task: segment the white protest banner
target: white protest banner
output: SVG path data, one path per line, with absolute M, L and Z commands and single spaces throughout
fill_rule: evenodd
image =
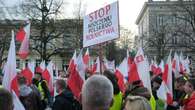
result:
M 83 34 L 83 47 L 87 47 L 93 45 L 98 44 L 111 40 L 115 39 L 119 37 L 119 18 L 118 1 L 115 2 L 110 4 L 85 16 L 84 17 Z

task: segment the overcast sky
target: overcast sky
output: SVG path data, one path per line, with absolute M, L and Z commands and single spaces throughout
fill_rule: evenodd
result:
M 120 23 L 121 25 L 127 27 L 133 31 L 136 31 L 136 28 L 135 21 L 145 1 L 148 1 L 146 0 L 119 0 L 119 5 Z M 113 2 L 117 0 L 82 0 L 83 4 L 84 4 L 84 8 L 86 11 L 86 13 L 89 13 L 97 9 L 101 8 L 101 7 Z M 72 16 L 73 11 L 75 8 L 75 4 L 79 2 L 79 0 L 64 0 L 66 4 L 67 3 L 68 4 L 65 9 L 66 11 L 66 15 Z M 7 5 L 12 6 L 10 5 L 15 5 L 15 4 L 20 2 L 17 2 L 22 0 L 4 0 L 4 3 L 5 1 Z

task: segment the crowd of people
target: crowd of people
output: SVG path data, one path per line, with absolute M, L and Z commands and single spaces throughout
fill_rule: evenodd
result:
M 53 97 L 48 88 L 48 85 L 45 79 L 43 79 L 42 74 L 37 72 L 34 76 L 30 85 L 27 82 L 26 78 L 20 75 L 17 77 L 19 89 L 19 98 L 23 105 L 26 110 L 45 110 L 49 108 L 53 110 L 195 110 L 195 78 L 184 75 L 174 79 L 173 86 L 174 88 L 173 99 L 172 103 L 168 104 L 163 100 L 158 98 L 157 91 L 162 83 L 162 79 L 161 74 L 155 76 L 151 74 L 152 95 L 148 89 L 143 86 L 141 80 L 135 81 L 130 84 L 128 82 L 125 84 L 126 88 L 125 92 L 120 91 L 117 78 L 114 73 L 106 69 L 102 74 L 86 75 L 86 80 L 82 88 L 81 95 L 81 100 L 77 100 L 70 89 L 67 84 L 67 76 L 56 79 L 55 84 L 57 95 L 54 96 Z M 13 110 L 14 106 L 13 101 L 12 94 L 1 86 L 0 87 L 0 110 Z M 151 97 L 154 97 L 155 101 L 151 101 Z M 0 79 L 0 85 L 2 82 L 2 75 Z

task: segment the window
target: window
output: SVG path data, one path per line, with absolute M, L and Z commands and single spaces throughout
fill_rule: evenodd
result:
M 163 24 L 163 15 L 159 15 L 158 20 L 159 25 L 162 26 Z
M 174 36 L 172 38 L 172 44 L 177 44 L 177 38 L 178 37 Z

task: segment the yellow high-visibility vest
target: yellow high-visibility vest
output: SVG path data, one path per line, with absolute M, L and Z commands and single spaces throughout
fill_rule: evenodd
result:
M 156 110 L 156 101 L 153 95 L 151 94 L 150 100 L 149 100 L 151 108 L 151 110 Z
M 45 80 L 42 81 L 42 82 L 39 82 L 38 87 L 38 89 L 41 95 L 41 100 L 44 100 L 46 96 L 46 95 L 41 85 L 42 83 L 43 82 L 45 82 L 47 84 Z

